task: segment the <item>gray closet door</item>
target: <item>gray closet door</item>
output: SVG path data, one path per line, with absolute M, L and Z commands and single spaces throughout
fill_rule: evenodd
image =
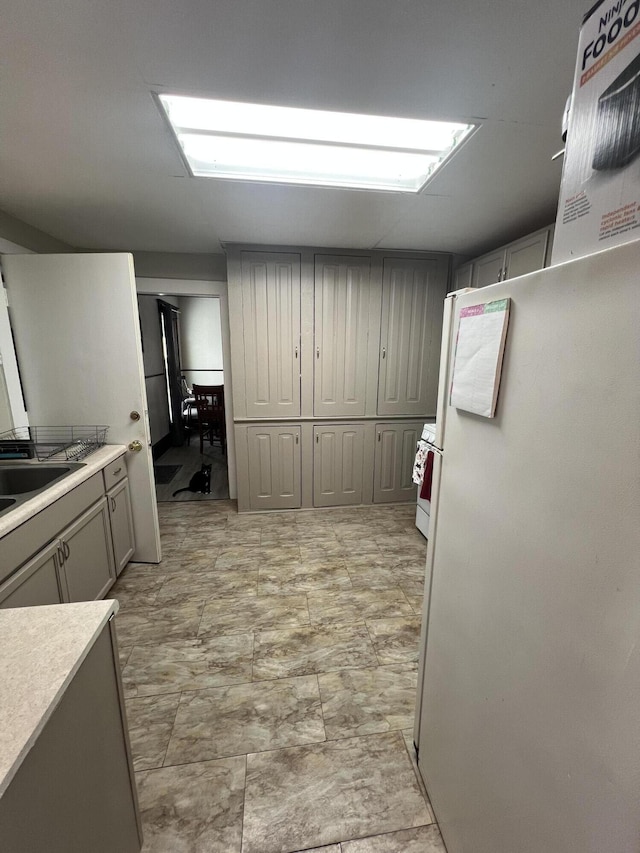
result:
M 242 307 L 244 343 L 246 400 L 247 417 L 256 418 L 294 417 L 300 415 L 300 256 L 292 254 L 242 252 Z
M 412 474 L 417 442 L 422 434 L 423 422 L 412 422 L 380 423 L 376 425 L 376 436 L 374 474 L 374 503 L 413 501 L 417 499 L 417 487 L 412 481 Z
M 366 390 L 370 267 L 370 259 L 365 257 L 345 257 L 318 255 L 315 259 L 315 330 L 314 415 L 339 416 L 343 415 L 356 417 L 365 415 L 365 394 Z
M 71 602 L 89 601 L 103 598 L 116 579 L 111 537 L 107 499 L 103 499 L 84 514 L 60 535 L 64 555 L 63 572 Z
M 285 426 L 278 427 L 248 427 L 247 432 L 249 470 L 250 506 L 251 510 L 297 508 L 301 506 L 301 475 L 300 426 Z
M 383 293 L 377 413 L 381 415 L 435 415 L 443 305 L 446 292 L 447 268 L 444 262 L 437 260 L 392 259 L 385 258 L 383 272 Z
M 363 457 L 365 429 L 363 424 L 333 424 L 314 427 L 314 506 L 320 507 L 358 504 L 362 503 L 363 471 Z

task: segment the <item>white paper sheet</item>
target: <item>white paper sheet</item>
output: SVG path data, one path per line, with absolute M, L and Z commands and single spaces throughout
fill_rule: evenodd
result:
M 459 320 L 450 401 L 450 405 L 489 418 L 494 418 L 500 379 L 510 304 L 509 298 L 463 308 Z

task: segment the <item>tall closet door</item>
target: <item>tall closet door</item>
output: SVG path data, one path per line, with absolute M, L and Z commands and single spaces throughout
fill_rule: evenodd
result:
M 365 399 L 367 364 L 370 264 L 370 258 L 358 257 L 315 256 L 315 330 L 314 415 L 319 416 L 363 416 L 365 412 Z
M 247 417 L 255 419 L 300 416 L 300 256 L 291 254 L 243 252 L 242 257 L 242 307 L 244 338 L 246 400 Z
M 358 504 L 362 503 L 364 436 L 365 429 L 363 424 L 333 424 L 314 427 L 314 507 L 321 507 Z
M 437 260 L 387 259 L 383 263 L 383 292 L 377 411 L 379 415 L 416 415 L 423 416 L 435 414 L 443 302 L 446 291 L 446 265 Z
M 278 427 L 251 427 L 247 429 L 249 471 L 250 506 L 251 510 L 297 508 L 301 506 L 301 469 L 300 426 L 284 426 Z

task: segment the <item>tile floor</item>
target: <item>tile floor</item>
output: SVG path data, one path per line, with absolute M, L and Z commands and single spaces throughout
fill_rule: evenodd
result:
M 413 525 L 415 508 L 407 505 L 239 516 L 232 501 L 160 504 L 163 559 L 160 565 L 129 564 L 110 594 L 122 605 L 116 619 L 130 732 L 145 836 L 144 853 L 377 853 L 446 853 L 416 769 L 412 738 L 418 638 L 426 544 Z

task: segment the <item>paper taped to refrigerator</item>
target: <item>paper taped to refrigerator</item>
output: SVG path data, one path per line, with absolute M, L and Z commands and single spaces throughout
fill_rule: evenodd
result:
M 509 314 L 510 299 L 506 298 L 461 309 L 458 327 L 450 399 L 450 404 L 457 408 L 490 418 L 494 417 L 496 407 Z

